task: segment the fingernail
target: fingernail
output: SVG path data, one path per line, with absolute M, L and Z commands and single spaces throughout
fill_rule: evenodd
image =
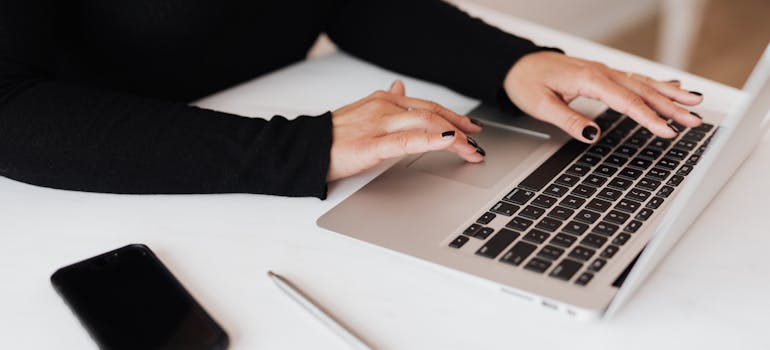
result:
M 587 139 L 591 141 L 592 141 L 596 138 L 598 133 L 598 129 L 595 127 L 591 125 L 589 125 L 584 128 L 582 132 L 582 136 Z
M 481 155 L 484 156 L 486 156 L 486 153 L 483 148 L 479 147 L 477 147 L 476 152 Z
M 679 135 L 679 131 L 672 125 L 668 124 L 667 126 L 672 130 L 674 131 L 676 135 L 671 138 L 673 138 L 677 137 Z
M 393 89 L 395 85 L 398 80 L 394 80 L 390 86 L 389 90 L 392 90 Z
M 697 96 L 702 96 L 702 93 L 695 91 L 689 91 L 689 93 Z
M 702 118 L 698 113 L 691 111 L 689 113 L 694 116 L 697 117 L 697 118 L 702 120 Z
M 476 147 L 478 148 L 478 144 L 477 143 L 473 138 L 469 137 L 467 137 L 467 141 L 471 146 Z
M 456 132 L 453 130 L 449 130 L 451 131 L 446 131 L 441 134 L 442 138 L 449 138 L 454 137 Z
M 667 83 L 679 84 L 682 83 L 678 80 L 674 79 L 672 80 L 668 80 Z
M 483 123 L 482 122 L 478 120 L 473 118 L 469 118 L 471 123 L 472 123 L 480 127 L 483 127 Z

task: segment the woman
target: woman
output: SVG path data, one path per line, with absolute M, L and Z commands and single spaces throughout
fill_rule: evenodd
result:
M 0 175 L 36 185 L 75 190 L 120 193 L 213 193 L 238 192 L 326 198 L 326 182 L 353 175 L 388 158 L 446 148 L 469 162 L 482 162 L 486 152 L 466 135 L 481 131 L 481 124 L 429 101 L 406 97 L 401 82 L 341 108 L 315 117 L 256 119 L 192 107 L 186 103 L 304 58 L 319 33 L 324 32 L 343 50 L 391 70 L 442 84 L 472 97 L 510 107 L 511 103 L 530 115 L 557 125 L 581 142 L 594 142 L 599 136 L 598 126 L 566 105 L 580 95 L 604 101 L 611 107 L 627 114 L 661 138 L 677 135 L 658 114 L 690 127 L 700 124 L 699 116 L 679 106 L 700 104 L 702 96 L 680 89 L 677 82 L 659 82 L 643 76 L 616 71 L 598 63 L 572 58 L 500 31 L 439 0 L 395 0 L 205 1 L 137 0 L 129 2 L 28 0 L 10 0 L 0 3 Z

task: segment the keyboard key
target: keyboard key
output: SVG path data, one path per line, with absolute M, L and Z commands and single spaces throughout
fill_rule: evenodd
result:
M 585 178 L 582 184 L 595 187 L 599 187 L 607 181 L 607 178 L 602 176 L 594 175 L 592 174 Z
M 525 242 L 517 242 L 500 260 L 500 261 L 516 266 L 520 265 L 524 260 L 536 250 L 536 246 Z
M 558 233 L 550 242 L 551 244 L 565 248 L 569 248 L 576 241 L 576 237 L 566 234 L 562 233 Z
M 540 208 L 530 205 L 529 205 L 522 210 L 519 215 L 528 218 L 535 220 L 539 218 L 545 213 L 545 209 Z
M 630 180 L 617 177 L 615 177 L 609 182 L 607 186 L 611 187 L 616 189 L 625 190 L 630 187 L 632 183 Z
M 685 164 L 680 167 L 678 171 L 677 169 L 676 175 L 685 176 L 686 176 L 692 171 L 693 167 L 692 165 Z
M 463 231 L 463 234 L 469 236 L 475 236 L 475 234 L 482 226 L 477 224 L 473 224 L 471 225 Z
M 571 166 L 565 171 L 569 174 L 575 175 L 577 176 L 581 176 L 581 177 L 588 173 L 590 169 L 590 167 L 583 165 L 577 164 L 575 164 Z
M 475 233 L 474 237 L 477 238 L 484 240 L 485 239 L 495 231 L 491 228 L 487 227 L 483 227 Z
M 663 151 L 667 149 L 670 145 L 671 141 L 666 139 L 660 138 L 656 138 L 652 140 L 648 146 L 651 148 L 654 148 L 658 150 Z
M 629 132 L 638 126 L 638 123 L 630 117 L 626 117 L 620 122 L 616 128 L 616 130 L 621 130 L 625 132 Z
M 656 209 L 660 207 L 664 201 L 664 199 L 662 197 L 654 196 L 650 200 L 646 205 L 647 208 Z
M 594 174 L 598 174 L 603 176 L 610 177 L 618 170 L 614 167 L 606 164 L 606 162 L 598 167 L 597 168 L 594 172 Z
M 559 279 L 566 281 L 570 280 L 574 274 L 582 268 L 582 264 L 578 262 L 568 259 L 564 259 L 558 264 L 550 274 L 550 276 Z
M 557 183 L 566 186 L 571 187 L 578 183 L 579 181 L 579 177 L 567 174 L 563 174 L 560 176 L 554 181 Z
M 612 236 L 619 228 L 619 226 L 614 224 L 602 221 L 593 228 L 593 232 L 596 233 L 606 236 Z
M 619 199 L 622 194 L 622 192 L 621 191 L 610 188 L 603 188 L 597 195 L 597 197 L 612 201 Z
M 520 217 L 514 217 L 507 225 L 506 223 L 506 227 L 517 230 L 521 231 L 525 231 L 527 229 L 532 225 L 533 221 Z
M 500 201 L 496 204 L 489 210 L 492 212 L 506 216 L 510 216 L 514 214 L 519 208 L 518 206 L 505 202 Z
M 475 221 L 480 224 L 485 225 L 492 221 L 496 216 L 495 214 L 490 212 L 487 212 L 484 214 Z
M 617 245 L 622 245 L 626 243 L 631 236 L 629 234 L 625 233 L 621 233 L 615 237 L 612 242 L 612 244 Z
M 599 258 L 597 258 L 588 266 L 588 270 L 594 272 L 598 272 L 605 266 L 607 261 L 603 259 Z
M 643 149 L 639 154 L 639 157 L 645 158 L 650 160 L 654 160 L 658 158 L 662 153 L 661 151 L 653 148 L 647 148 Z
M 519 188 L 515 188 L 504 197 L 503 200 L 517 204 L 522 205 L 529 201 L 535 194 L 535 192 Z
M 461 236 L 457 236 L 454 240 L 450 242 L 449 246 L 453 248 L 460 248 L 470 239 L 466 236 L 460 235 Z
M 564 253 L 564 249 L 549 245 L 547 245 L 541 249 L 538 253 L 538 256 L 547 259 L 552 260 L 556 260 Z
M 538 243 L 538 244 L 542 243 L 550 237 L 550 234 L 540 230 L 534 229 L 533 229 L 523 237 L 523 239 L 531 242 Z
M 607 259 L 611 258 L 616 254 L 620 247 L 612 245 L 608 245 L 600 255 L 600 257 Z
M 605 161 L 606 163 L 612 165 L 619 167 L 620 167 L 625 164 L 628 160 L 628 158 L 621 156 L 617 154 L 611 154 Z
M 578 161 L 578 163 L 581 163 L 587 165 L 593 166 L 598 164 L 601 159 L 601 157 L 596 155 L 590 154 L 584 154 Z
M 524 268 L 531 271 L 539 273 L 543 273 L 544 272 L 550 267 L 552 263 L 549 261 L 544 260 L 539 258 L 533 258 L 528 262 Z
M 637 187 L 636 187 L 634 188 L 633 188 L 628 192 L 626 197 L 637 201 L 642 202 L 646 201 L 651 195 L 651 192 L 643 190 Z
M 598 220 L 601 214 L 587 210 L 582 210 L 576 215 L 575 220 L 581 221 L 585 223 L 592 224 Z
M 623 224 L 629 219 L 630 215 L 619 211 L 613 210 L 612 210 L 604 217 L 604 221 L 605 220 L 612 223 L 619 224 Z
M 595 118 L 595 122 L 597 122 L 597 123 L 602 120 L 606 121 L 610 123 L 610 125 L 614 123 L 619 120 L 622 116 L 622 114 L 621 113 L 614 110 L 608 108 L 598 116 Z
M 631 157 L 637 152 L 637 148 L 629 144 L 625 144 L 621 146 L 615 151 L 619 154 L 627 158 Z
M 636 180 L 638 178 L 642 175 L 643 172 L 644 171 L 629 167 L 625 167 L 618 175 L 620 177 L 624 177 L 628 179 Z
M 589 234 L 585 236 L 585 237 L 580 243 L 580 244 L 597 249 L 601 247 L 606 243 L 608 239 L 605 237 L 600 236 L 595 234 Z
M 648 129 L 644 128 L 640 128 L 634 133 L 634 137 L 639 137 L 647 139 L 651 138 L 654 135 Z
M 635 219 L 643 221 L 646 221 L 654 212 L 653 210 L 648 208 L 643 208 L 635 217 Z
M 624 229 L 625 232 L 634 233 L 638 231 L 642 224 L 642 222 L 637 220 L 632 220 Z
M 549 217 L 544 217 L 536 226 L 537 228 L 551 232 L 552 232 L 556 231 L 561 225 L 562 223 L 563 222 Z
M 619 201 L 615 208 L 622 211 L 633 214 L 641 205 L 641 203 L 625 198 Z
M 666 157 L 672 159 L 679 161 L 680 161 L 684 160 L 687 156 L 689 154 L 685 151 L 677 149 L 672 149 L 667 152 Z
M 563 196 L 569 189 L 566 187 L 559 185 L 555 184 L 551 184 L 544 190 L 544 194 L 545 193 L 552 196 L 559 197 Z
M 496 234 L 479 249 L 476 253 L 478 255 L 493 259 L 498 255 L 511 243 L 517 238 L 519 237 L 519 233 L 506 229 L 502 229 Z
M 583 197 L 586 198 L 591 196 L 595 193 L 597 189 L 594 187 L 587 186 L 580 184 L 582 185 L 578 185 L 572 190 L 571 194 L 577 196 Z
M 643 189 L 651 191 L 655 191 L 661 184 L 661 182 L 650 178 L 645 177 L 637 183 L 638 186 Z
M 560 205 L 573 209 L 576 209 L 580 207 L 584 204 L 586 200 L 575 196 L 569 195 L 566 198 L 560 202 Z
M 587 210 L 588 209 L 589 209 L 602 213 L 609 209 L 612 205 L 612 203 L 601 199 L 596 198 L 592 200 L 586 205 Z
M 706 135 L 706 133 L 696 130 L 692 130 L 688 131 L 683 138 L 684 139 L 697 142 L 703 139 Z
M 563 229 L 565 232 L 570 233 L 577 235 L 581 235 L 587 230 L 589 226 L 586 224 L 575 221 L 570 221 Z
M 673 175 L 666 184 L 669 186 L 673 186 L 674 187 L 679 185 L 684 179 L 684 177 L 679 175 Z
M 566 167 L 589 146 L 577 140 L 571 140 L 566 143 L 555 153 L 551 156 L 525 179 L 518 185 L 524 188 L 531 190 L 538 191 L 550 182 L 550 180 L 558 176 L 562 171 Z
M 696 165 L 698 162 L 700 158 L 700 156 L 698 155 L 692 155 L 686 162 L 686 164 L 691 165 Z
M 684 149 L 682 150 L 692 151 L 697 146 L 697 142 L 689 141 L 684 139 L 679 141 L 674 145 L 675 148 Z
M 674 188 L 670 186 L 664 186 L 658 191 L 657 195 L 661 197 L 666 198 L 674 191 Z
M 668 158 L 663 157 L 655 166 L 660 167 L 669 170 L 674 170 L 679 164 L 679 162 L 675 160 Z
M 621 139 L 621 136 L 617 135 L 613 135 L 612 133 L 604 136 L 600 139 L 599 144 L 601 145 L 605 145 L 611 147 L 613 147 L 620 143 Z
M 603 145 L 595 145 L 588 150 L 588 152 L 601 156 L 606 156 L 611 151 L 611 147 L 610 147 Z
M 714 126 L 714 125 L 707 123 L 703 123 L 697 127 L 693 128 L 693 130 L 695 130 L 706 133 L 711 130 Z
M 538 206 L 545 208 L 549 208 L 556 204 L 558 200 L 556 198 L 545 195 L 539 195 L 533 200 L 532 204 Z
M 568 219 L 574 212 L 574 210 L 566 208 L 561 206 L 557 206 L 552 210 L 548 213 L 548 216 L 555 218 L 555 219 L 564 220 Z
M 577 259 L 582 261 L 586 261 L 590 259 L 595 253 L 595 250 L 581 246 L 577 246 L 569 253 L 569 257 Z
M 687 129 L 688 128 L 672 120 L 668 120 L 668 124 L 678 132 L 680 132 L 680 133 Z
M 646 175 L 657 180 L 664 180 L 670 175 L 670 171 L 658 168 L 652 168 Z
M 583 286 L 587 285 L 591 280 L 593 278 L 593 274 L 592 274 L 588 272 L 584 272 L 576 279 L 575 284 Z
M 643 147 L 644 145 L 647 141 L 647 139 L 642 137 L 632 136 L 625 143 L 633 146 L 639 148 Z
M 629 164 L 629 166 L 635 167 L 640 169 L 645 170 L 651 166 L 652 165 L 652 161 L 644 158 L 636 157 Z

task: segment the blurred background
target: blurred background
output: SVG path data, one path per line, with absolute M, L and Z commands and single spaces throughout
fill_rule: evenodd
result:
M 770 0 L 444 0 L 459 5 L 466 3 L 479 5 L 579 36 L 717 81 L 738 88 L 742 86 L 770 39 Z M 308 56 L 317 56 L 334 50 L 334 45 L 323 35 Z

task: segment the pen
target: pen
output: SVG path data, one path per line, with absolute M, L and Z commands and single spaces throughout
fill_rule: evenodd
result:
M 323 310 L 319 305 L 314 302 L 305 294 L 285 278 L 269 270 L 267 274 L 280 289 L 315 317 L 349 344 L 353 349 L 365 349 L 370 350 L 372 348 L 350 330 L 332 316 Z

